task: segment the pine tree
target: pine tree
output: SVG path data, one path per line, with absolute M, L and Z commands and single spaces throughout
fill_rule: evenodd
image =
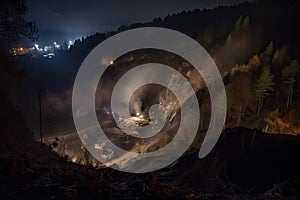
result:
M 267 47 L 265 51 L 265 54 L 267 58 L 270 58 L 272 56 L 273 52 L 273 48 L 274 46 L 272 40 Z
M 245 28 L 249 27 L 250 23 L 250 19 L 248 15 L 244 20 L 243 23 L 242 27 Z
M 231 34 L 229 34 L 226 40 L 226 42 L 227 44 L 232 42 L 232 39 Z
M 286 103 L 287 108 L 292 105 L 293 91 L 294 85 L 296 81 L 296 76 L 299 71 L 300 65 L 298 61 L 296 60 L 292 60 L 289 66 L 285 66 L 285 67 L 282 71 L 282 76 L 281 78 L 284 85 L 285 83 L 288 87 L 287 92 L 287 105 Z
M 270 95 L 272 91 L 274 91 L 273 75 L 270 74 L 270 69 L 267 67 L 265 67 L 260 75 L 259 79 L 257 80 L 255 89 L 257 102 L 257 115 L 258 117 L 263 106 L 263 102 L 265 98 L 266 97 Z
M 236 30 L 240 29 L 240 28 L 242 25 L 243 21 L 243 17 L 241 16 L 240 16 L 237 21 L 236 21 L 234 26 L 234 30 Z
M 276 64 L 277 65 L 282 66 L 288 63 L 290 60 L 287 50 L 287 48 L 285 47 L 281 47 L 283 48 L 277 49 L 276 50 L 274 54 L 272 59 L 272 63 Z

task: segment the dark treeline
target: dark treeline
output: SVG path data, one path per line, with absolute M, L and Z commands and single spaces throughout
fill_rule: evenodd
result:
M 232 127 L 241 125 L 252 128 L 258 128 L 268 132 L 298 134 L 300 130 L 297 124 L 298 113 L 300 109 L 298 105 L 300 89 L 298 76 L 300 67 L 299 62 L 300 40 L 298 36 L 300 32 L 300 23 L 299 19 L 300 2 L 292 0 L 285 1 L 279 0 L 273 1 L 263 0 L 261 1 L 230 6 L 220 6 L 213 9 L 186 11 L 166 16 L 164 19 L 156 18 L 151 22 L 145 23 L 138 23 L 127 26 L 122 26 L 116 31 L 95 34 L 76 41 L 71 48 L 70 56 L 81 60 L 99 43 L 109 37 L 120 32 L 139 27 L 164 27 L 179 31 L 190 36 L 199 42 L 211 54 L 224 78 L 228 98 L 227 127 Z M 137 62 L 144 57 L 140 55 L 133 58 Z M 166 55 L 163 60 L 169 60 Z
M 116 31 L 95 34 L 76 41 L 69 51 L 61 51 L 52 59 L 25 57 L 18 59 L 9 57 L 7 49 L 25 38 L 36 40 L 37 27 L 34 22 L 26 21 L 27 8 L 25 0 L 0 0 L 0 137 L 0 199 L 132 199 L 174 199 L 217 199 L 299 199 L 299 136 L 264 134 L 256 129 L 234 128 L 225 130 L 211 154 L 204 159 L 198 159 L 198 148 L 202 137 L 196 138 L 189 152 L 172 165 L 163 170 L 145 174 L 128 174 L 107 168 L 95 169 L 90 156 L 75 133 L 71 135 L 54 135 L 52 143 L 47 143 L 46 132 L 52 133 L 53 126 L 74 127 L 71 111 L 72 85 L 78 68 L 85 57 L 100 42 L 117 33 L 137 27 L 165 27 L 187 34 L 204 46 L 214 59 L 223 77 L 226 89 L 228 103 L 226 127 L 242 126 L 262 129 L 266 132 L 298 135 L 300 131 L 300 86 L 299 75 L 300 25 L 299 16 L 300 4 L 295 0 L 267 0 L 230 6 L 223 6 L 212 9 L 185 11 L 162 18 L 156 18 L 151 22 L 122 26 Z M 128 68 L 152 61 L 160 61 L 177 69 L 190 81 L 194 71 L 190 64 L 167 53 L 157 53 L 150 50 L 145 52 L 138 51 L 121 56 L 113 63 L 105 82 L 111 83 L 109 79 L 118 76 Z M 208 93 L 198 90 L 197 95 L 201 101 L 201 119 L 199 133 L 209 124 L 204 117 L 209 112 Z M 27 128 L 30 120 L 38 124 L 42 146 L 33 139 L 34 131 Z M 162 147 L 171 140 L 166 133 L 154 146 Z M 16 95 L 23 86 L 28 87 L 21 99 Z M 20 101 L 28 101 L 25 107 L 27 113 L 19 107 Z M 108 127 L 113 134 L 121 129 Z M 149 99 L 154 95 L 149 93 L 142 98 Z M 69 161 L 83 164 L 88 166 L 77 165 Z M 41 78 L 40 82 L 35 80 L 35 76 Z M 62 157 L 52 152 L 61 153 Z M 194 149 L 197 153 L 190 154 Z M 108 98 L 101 96 L 101 100 Z
M 300 8 L 300 4 L 294 0 L 283 1 L 281 0 L 272 1 L 266 0 L 251 3 L 246 2 L 239 5 L 227 6 L 220 6 L 213 9 L 196 9 L 192 11 L 183 11 L 179 13 L 166 16 L 164 19 L 156 18 L 151 22 L 143 23 L 137 23 L 126 26 L 119 27 L 117 31 L 113 31 L 104 33 L 99 33 L 76 40 L 72 48 L 73 52 L 86 54 L 94 47 L 102 41 L 110 36 L 129 29 L 141 27 L 163 27 L 168 28 L 182 32 L 197 40 L 203 46 L 210 51 L 217 48 L 225 42 L 231 34 L 241 27 L 249 27 L 250 31 L 256 31 L 261 32 L 262 36 L 257 42 L 261 44 L 259 51 L 271 41 L 278 47 L 285 45 L 291 46 L 291 54 L 295 57 L 300 45 L 300 40 L 297 36 L 299 35 L 299 29 L 300 23 L 298 19 L 298 13 Z

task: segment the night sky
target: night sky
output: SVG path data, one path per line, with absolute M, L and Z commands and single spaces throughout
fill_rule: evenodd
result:
M 121 25 L 130 25 L 131 23 L 152 21 L 156 17 L 161 17 L 163 18 L 169 14 L 180 12 L 184 10 L 192 10 L 198 8 L 211 8 L 220 5 L 228 5 L 242 2 L 247 0 L 146 0 L 64 0 L 51 0 L 47 1 L 41 0 L 28 0 L 29 13 L 28 15 L 29 19 L 36 21 L 40 26 L 39 38 L 38 42 L 45 45 L 56 41 L 60 42 L 66 40 L 72 40 L 98 32 L 108 31 L 117 29 Z

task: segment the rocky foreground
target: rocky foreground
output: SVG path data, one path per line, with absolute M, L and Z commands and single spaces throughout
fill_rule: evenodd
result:
M 72 163 L 66 158 L 60 157 L 51 151 L 48 147 L 33 143 L 29 145 L 16 148 L 12 148 L 1 144 L 0 159 L 0 199 L 300 199 L 300 158 L 298 154 L 300 149 L 300 137 L 293 136 L 275 135 L 264 134 L 255 130 L 239 128 L 224 131 L 216 147 L 206 158 L 200 160 L 197 156 L 197 152 L 184 156 L 172 167 L 152 173 L 142 174 L 128 174 L 107 168 L 97 169 Z

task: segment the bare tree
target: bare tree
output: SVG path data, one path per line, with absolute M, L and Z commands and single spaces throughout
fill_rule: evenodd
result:
M 40 140 L 41 146 L 43 143 L 43 113 L 42 111 L 44 95 L 45 94 L 44 91 L 43 87 L 38 87 L 37 94 L 38 92 L 38 101 L 39 117 L 39 126 Z

